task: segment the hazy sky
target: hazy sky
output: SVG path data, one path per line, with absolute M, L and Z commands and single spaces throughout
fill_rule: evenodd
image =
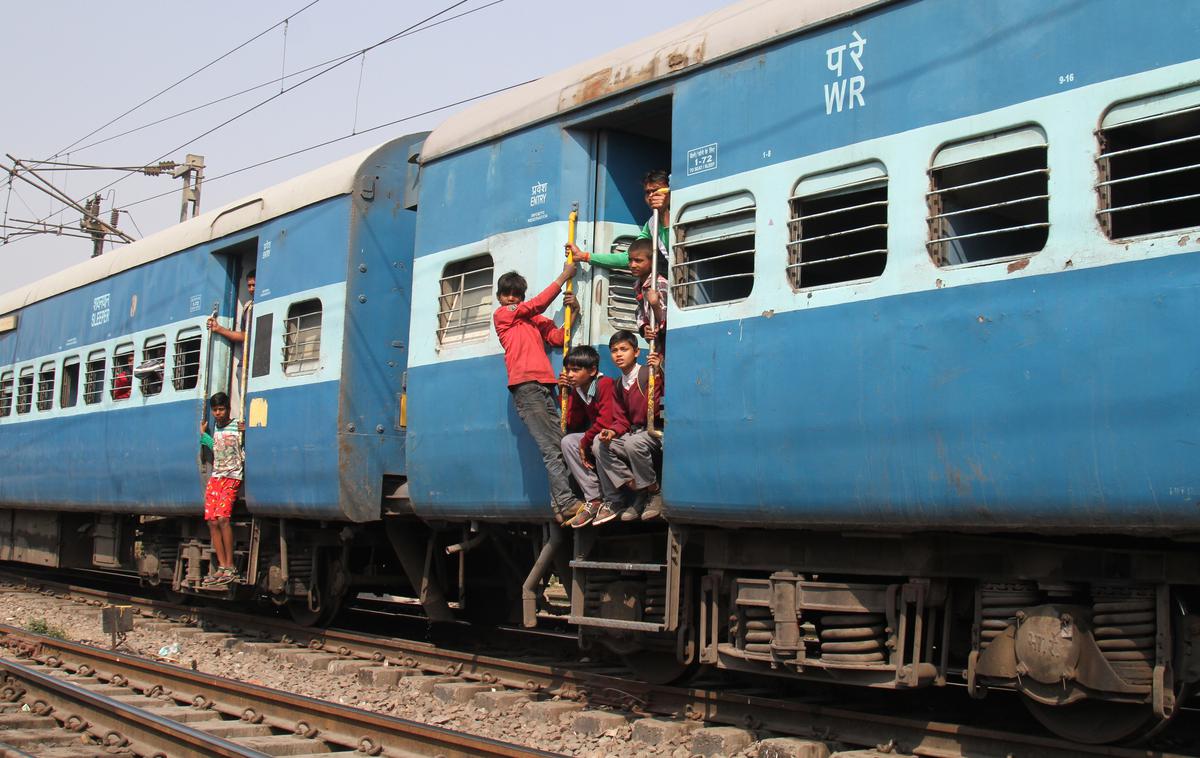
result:
M 434 127 L 449 111 L 421 117 L 221 179 L 217 176 L 271 158 L 561 69 L 727 4 L 730 0 L 609 0 L 605 2 L 517 0 L 470 0 L 437 18 L 443 20 L 476 8 L 481 10 L 379 47 L 281 96 L 207 136 L 198 136 L 281 90 L 278 82 L 95 146 L 91 144 L 376 43 L 454 4 L 457 0 L 320 0 L 279 27 L 89 138 L 85 135 L 307 5 L 312 0 L 171 2 L 135 0 L 108 5 L 0 0 L 7 61 L 0 131 L 0 151 L 22 159 L 46 159 L 77 142 L 60 160 L 104 166 L 142 165 L 160 159 L 182 161 L 188 152 L 206 156 L 201 212 L 398 135 Z M 120 227 L 138 239 L 178 222 L 181 180 L 90 171 L 46 174 L 77 201 L 121 176 L 127 177 L 104 192 L 102 216 L 106 219 L 114 201 L 132 214 L 121 216 Z M 88 259 L 93 245 L 87 240 L 38 234 L 0 245 L 0 293 Z M 78 212 L 52 213 L 63 206 L 17 180 L 10 194 L 6 175 L 0 185 L 0 210 L 13 219 L 43 219 L 77 228 Z M 286 78 L 288 88 L 321 69 Z M 135 202 L 166 191 L 168 196 L 140 204 Z

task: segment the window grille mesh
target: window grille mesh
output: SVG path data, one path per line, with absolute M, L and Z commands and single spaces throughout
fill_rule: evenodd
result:
M 789 279 L 793 288 L 800 289 L 872 279 L 882 275 L 887 259 L 887 178 L 859 182 L 823 192 L 798 194 L 791 199 L 791 216 L 789 224 Z
M 289 307 L 285 325 L 282 353 L 282 367 L 285 375 L 297 375 L 315 372 L 320 368 L 320 346 L 322 327 L 322 313 L 321 304 L 318 298 L 293 304 Z
M 755 207 L 753 198 L 747 193 L 739 194 L 701 203 L 685 210 L 682 218 L 675 226 L 674 263 L 671 267 L 671 290 L 677 306 L 688 307 L 747 298 L 753 286 L 755 250 Z
M 32 367 L 22 371 L 18 379 L 16 406 L 16 410 L 18 414 L 26 414 L 31 410 L 34 385 L 34 377 Z
M 121 401 L 129 399 L 131 395 L 133 379 L 134 346 L 130 344 L 117 347 L 114 354 L 111 372 L 110 396 L 115 401 Z
M 38 374 L 37 381 L 37 389 L 36 406 L 39 411 L 46 411 L 52 409 L 53 405 L 55 376 L 56 373 L 54 363 L 47 363 L 42 366 Z
M 446 264 L 439 283 L 437 343 L 439 347 L 485 338 L 489 334 L 494 267 L 493 259 L 489 253 Z
M 106 355 L 102 352 L 96 352 L 89 356 L 85 369 L 84 402 L 89 405 L 101 402 L 104 385 L 106 369 Z
M 13 395 L 13 374 L 9 372 L 0 377 L 0 418 L 7 417 L 11 414 Z
M 172 384 L 176 390 L 194 389 L 198 384 L 202 338 L 198 331 L 183 331 L 178 334 L 175 341 L 173 357 L 172 378 Z

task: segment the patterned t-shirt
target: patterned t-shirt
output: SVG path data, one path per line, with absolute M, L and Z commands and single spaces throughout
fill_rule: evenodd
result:
M 217 427 L 212 435 L 214 459 L 212 476 L 243 480 L 244 454 L 241 443 L 241 433 L 238 429 L 238 419 L 231 419 L 225 427 Z

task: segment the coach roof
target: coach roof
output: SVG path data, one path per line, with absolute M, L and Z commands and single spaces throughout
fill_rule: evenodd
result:
M 357 173 L 371 155 L 384 146 L 380 145 L 337 161 L 176 225 L 103 255 L 93 258 L 0 296 L 0 315 L 11 313 L 37 302 L 252 226 L 331 197 L 351 193 Z
M 715 61 L 892 0 L 744 0 L 494 97 L 450 117 L 430 134 L 420 154 L 424 163 L 639 86 L 687 71 L 703 63 Z

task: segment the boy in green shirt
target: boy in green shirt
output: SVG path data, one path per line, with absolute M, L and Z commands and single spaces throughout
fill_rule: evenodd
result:
M 648 207 L 659 212 L 659 253 L 669 260 L 670 201 L 669 188 L 669 173 L 662 169 L 655 169 L 646 173 L 643 179 L 643 185 L 645 200 Z M 594 265 L 610 268 L 624 269 L 629 267 L 629 258 L 627 253 L 590 253 L 580 250 L 577 246 L 569 244 L 565 246 L 570 250 L 576 262 L 589 262 Z M 640 229 L 637 239 L 651 239 L 650 219 Z

